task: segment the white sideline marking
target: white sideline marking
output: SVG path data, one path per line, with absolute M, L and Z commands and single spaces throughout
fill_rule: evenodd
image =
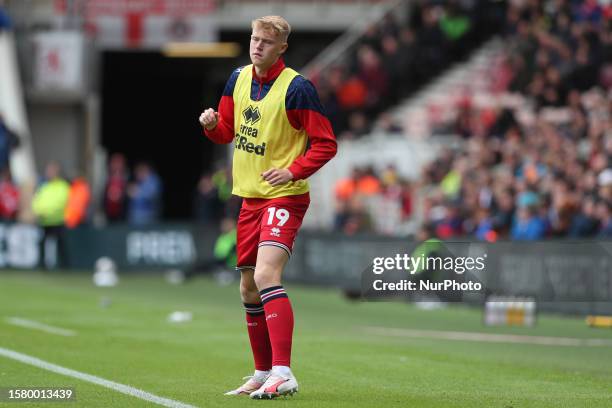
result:
M 556 337 L 503 334 L 476 333 L 448 331 L 420 330 L 393 328 L 375 327 L 364 327 L 363 329 L 368 332 L 374 334 L 390 336 L 416 338 L 437 339 L 461 341 L 469 341 L 499 343 L 508 343 L 531 344 L 553 346 L 577 346 L 581 347 L 586 346 L 592 347 L 605 346 L 612 346 L 612 340 L 604 339 L 587 339 Z
M 76 332 L 66 329 L 56 327 L 30 320 L 17 317 L 10 317 L 5 320 L 9 323 L 13 325 L 31 329 L 40 330 L 48 333 L 53 334 L 64 336 L 75 336 Z
M 11 350 L 0 347 L 0 355 L 20 362 L 44 369 L 52 372 L 95 384 L 111 389 L 115 391 L 170 408 L 196 408 L 195 406 L 183 403 L 175 400 L 164 398 L 130 386 L 118 383 L 57 365 Z

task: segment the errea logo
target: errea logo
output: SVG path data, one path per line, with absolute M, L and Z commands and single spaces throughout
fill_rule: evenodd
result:
M 261 119 L 261 115 L 258 107 L 253 108 L 253 106 L 249 105 L 242 113 L 244 120 L 246 124 L 254 125 L 256 123 Z
M 250 105 L 242 111 L 243 121 L 237 130 L 236 128 L 235 143 L 235 148 L 238 150 L 242 150 L 248 153 L 253 153 L 259 156 L 265 156 L 266 143 L 256 144 L 249 141 L 252 138 L 258 138 L 258 128 L 254 125 L 261 120 L 261 115 L 258 107 L 254 107 Z

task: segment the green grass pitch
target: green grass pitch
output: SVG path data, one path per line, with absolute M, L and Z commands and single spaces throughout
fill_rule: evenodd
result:
M 597 408 L 612 407 L 612 346 L 558 346 L 406 337 L 375 334 L 364 329 L 369 326 L 410 329 L 453 331 L 612 340 L 612 330 L 587 328 L 583 319 L 541 315 L 536 328 L 486 328 L 481 325 L 481 310 L 457 306 L 425 312 L 403 303 L 350 303 L 336 291 L 286 284 L 296 317 L 292 368 L 300 384 L 300 392 L 293 397 L 269 401 L 256 401 L 243 397 L 226 397 L 222 393 L 239 385 L 242 376 L 252 373 L 252 363 L 237 286 L 219 287 L 211 279 L 197 279 L 183 286 L 170 286 L 160 276 L 124 275 L 118 287 L 107 289 L 93 287 L 90 274 L 61 273 L 0 272 L 0 348 L 13 350 L 65 367 L 138 388 L 157 395 L 200 407 L 240 407 L 266 405 L 300 407 L 427 407 L 512 408 L 542 407 Z M 99 386 L 57 374 L 0 356 L 0 387 L 70 386 L 76 389 L 77 401 L 72 403 L 0 403 L 0 406 L 29 407 L 151 407 L 155 404 Z M 10 317 L 18 317 L 75 331 L 76 335 L 67 337 L 12 325 L 6 320 Z M 167 316 L 176 309 L 193 312 L 193 321 L 179 324 L 167 323 Z M 101 306 L 103 296 L 112 299 L 108 307 Z

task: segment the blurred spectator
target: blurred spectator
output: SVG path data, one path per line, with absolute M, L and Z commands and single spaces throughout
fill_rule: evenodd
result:
M 357 50 L 358 68 L 358 74 L 363 84 L 370 84 L 367 88 L 366 107 L 370 112 L 376 112 L 381 104 L 382 99 L 387 96 L 388 88 L 388 78 L 387 69 L 383 68 L 379 55 L 372 47 L 366 46 L 362 46 Z
M 381 185 L 380 181 L 376 175 L 373 167 L 370 166 L 365 168 L 363 172 L 357 181 L 357 193 L 364 196 L 372 196 L 381 193 Z
M 493 224 L 493 229 L 500 235 L 504 237 L 508 235 L 512 224 L 515 208 L 512 191 L 508 189 L 506 189 L 497 194 L 494 198 L 494 209 L 492 218 Z
M 12 182 L 9 169 L 7 168 L 0 171 L 0 221 L 13 221 L 16 219 L 19 207 L 19 190 Z
M 43 266 L 48 269 L 62 266 L 67 262 L 64 238 L 64 214 L 69 195 L 70 187 L 68 183 L 61 175 L 61 170 L 60 165 L 56 162 L 51 162 L 47 164 L 45 173 L 46 177 L 35 193 L 32 203 L 32 209 L 44 231 L 44 236 L 42 242 L 42 258 Z
M 343 115 L 337 97 L 336 93 L 334 93 L 330 85 L 322 84 L 318 90 L 320 100 L 323 106 L 325 106 L 325 111 L 329 119 L 335 134 L 339 134 L 341 123 L 342 125 Z
M 236 218 L 238 216 L 242 202 L 241 198 L 232 194 L 232 169 L 228 165 L 217 170 L 212 176 L 212 180 L 215 186 L 221 206 L 222 210 L 221 216 L 232 218 Z
M 104 191 L 104 211 L 108 222 L 119 222 L 125 220 L 127 203 L 127 198 L 128 174 L 125 157 L 119 153 L 114 153 L 111 157 L 109 161 L 108 177 Z
M 402 223 L 409 220 L 413 214 L 413 200 L 411 184 L 406 180 L 402 179 L 394 165 L 388 165 L 379 175 L 372 166 L 353 168 L 349 177 L 339 179 L 335 186 L 335 211 L 334 228 L 347 234 L 352 234 L 366 232 L 376 232 L 384 234 L 394 233 L 398 231 Z
M 85 177 L 80 174 L 73 179 L 71 184 L 67 203 L 64 214 L 65 216 L 65 225 L 69 228 L 75 228 L 85 222 L 87 218 L 91 197 L 91 193 L 89 185 Z
M 230 270 L 235 270 L 237 259 L 236 247 L 237 243 L 237 239 L 236 224 L 233 218 L 224 218 L 221 222 L 221 233 L 215 242 L 214 251 L 214 257 L 217 263 Z
M 159 220 L 161 203 L 160 201 L 162 189 L 161 182 L 158 176 L 147 162 L 141 162 L 136 165 L 134 173 L 135 177 L 134 182 L 129 185 L 127 190 L 129 198 L 128 213 L 128 220 L 130 224 L 140 226 L 154 223 Z
M 463 37 L 470 29 L 471 23 L 468 17 L 462 13 L 459 5 L 456 0 L 450 0 L 446 6 L 446 10 L 440 19 L 440 27 L 447 40 L 452 42 L 457 41 Z
M 400 32 L 401 28 L 397 21 L 393 12 L 389 12 L 384 16 L 382 21 L 379 26 L 380 32 L 378 36 L 381 37 L 389 36 L 390 37 L 398 37 Z
M 467 158 L 461 158 L 456 161 L 453 167 L 443 178 L 440 183 L 440 187 L 448 199 L 456 199 L 461 191 L 461 187 L 465 174 L 467 170 Z
M 12 24 L 9 16 L 5 10 L 4 4 L 5 2 L 4 0 L 0 0 L 0 33 L 5 30 L 10 30 L 12 26 Z
M 417 43 L 419 47 L 419 58 L 421 62 L 419 65 L 420 75 L 421 78 L 426 78 L 432 73 L 436 73 L 442 68 L 446 53 L 444 38 L 439 24 L 437 11 L 434 6 L 426 5 L 422 8 L 421 15 L 421 21 L 422 25 L 420 29 L 417 33 Z
M 219 199 L 224 203 L 228 201 L 231 197 L 232 193 L 232 171 L 231 167 L 227 166 L 219 169 L 212 175 L 212 180 L 218 192 Z
M 339 179 L 336 183 L 335 188 L 335 195 L 337 200 L 342 201 L 347 201 L 353 197 L 356 193 L 357 189 L 357 182 L 361 176 L 361 171 L 359 167 L 354 167 L 351 172 L 349 177 Z
M 481 208 L 477 213 L 476 221 L 475 236 L 478 240 L 484 241 L 495 242 L 497 238 L 497 234 L 494 227 L 494 220 L 492 216 L 489 208 Z
M 512 239 L 517 240 L 538 240 L 544 238 L 545 234 L 545 225 L 541 218 L 538 217 L 534 207 L 527 207 L 519 208 L 517 218 L 512 228 Z
M 386 113 L 382 113 L 378 119 L 377 128 L 382 131 L 388 134 L 401 134 L 403 131 L 401 127 L 394 119 L 390 114 Z
M 573 218 L 570 230 L 568 236 L 575 238 L 591 237 L 596 235 L 599 224 L 595 212 L 595 200 L 591 197 L 586 197 L 582 204 L 581 211 L 576 214 Z
M 380 177 L 381 184 L 387 195 L 391 195 L 396 196 L 399 194 L 399 188 L 400 178 L 396 168 L 394 164 L 388 164 L 385 169 L 381 172 Z
M 454 205 L 446 206 L 443 218 L 437 223 L 435 231 L 436 231 L 436 236 L 442 239 L 448 239 L 456 237 L 461 236 L 463 232 L 463 221 L 460 212 L 460 208 Z
M 372 220 L 365 206 L 363 201 L 359 196 L 355 196 L 345 204 L 343 219 L 343 224 L 339 226 L 343 232 L 348 235 L 353 235 L 359 233 L 372 232 L 373 230 Z
M 208 223 L 216 223 L 220 218 L 222 214 L 222 205 L 217 188 L 213 180 L 212 174 L 203 174 L 198 183 L 194 200 L 194 215 L 197 221 Z
M 400 200 L 401 208 L 402 220 L 406 220 L 412 217 L 413 213 L 413 196 L 412 185 L 409 181 L 405 180 L 400 180 L 400 184 L 401 188 L 400 193 Z
M 398 81 L 393 83 L 392 89 L 399 88 L 398 92 L 395 96 L 396 99 L 402 96 L 406 96 L 413 90 L 417 88 L 421 80 L 417 75 L 418 62 L 414 56 L 419 54 L 418 45 L 416 42 L 416 34 L 411 28 L 405 27 L 400 31 L 398 47 L 399 61 L 397 59 L 399 75 L 397 78 Z M 393 70 L 390 74 L 393 79 Z
M 185 278 L 190 279 L 197 275 L 208 274 L 214 272 L 219 269 L 234 273 L 237 260 L 237 251 L 236 253 L 237 237 L 236 224 L 233 218 L 223 218 L 220 224 L 220 234 L 216 239 L 213 251 L 213 257 L 198 263 L 185 273 Z
M 407 65 L 405 60 L 405 56 L 402 56 L 399 44 L 398 37 L 394 35 L 386 35 L 381 39 L 382 51 L 382 66 L 386 71 L 387 78 L 390 85 L 386 91 L 391 103 L 397 103 L 401 95 L 402 88 L 396 85 L 400 84 L 406 72 Z
M 19 145 L 19 138 L 12 130 L 8 128 L 5 122 L 1 112 L 0 113 L 0 171 L 6 169 L 9 165 L 10 154 L 12 150 Z
M 349 78 L 337 89 L 336 94 L 339 105 L 343 110 L 348 111 L 364 108 L 366 107 L 368 95 L 368 91 L 366 85 L 358 76 L 354 75 Z
M 600 221 L 600 225 L 599 230 L 597 236 L 601 238 L 612 238 L 612 205 L 608 202 L 604 201 L 600 201 L 597 205 L 596 209 L 597 215 Z
M 431 224 L 426 223 L 421 225 L 415 235 L 416 241 L 420 243 L 427 243 L 428 241 L 435 242 L 440 242 L 436 237 L 435 231 L 435 227 Z
M 362 173 L 359 167 L 353 168 L 349 177 L 339 179 L 336 183 L 335 188 L 335 193 L 336 203 L 334 225 L 334 229 L 339 230 L 343 230 L 350 216 L 348 203 L 357 195 L 357 185 Z
M 348 122 L 348 129 L 341 134 L 341 137 L 347 139 L 355 139 L 365 135 L 369 133 L 370 131 L 367 118 L 363 112 L 359 111 L 355 111 L 349 115 Z

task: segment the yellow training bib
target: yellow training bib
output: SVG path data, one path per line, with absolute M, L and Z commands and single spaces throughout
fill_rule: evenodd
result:
M 294 160 L 305 153 L 308 137 L 304 129 L 296 130 L 288 120 L 285 104 L 286 94 L 291 81 L 299 74 L 290 68 L 284 68 L 266 95 L 259 101 L 251 100 L 252 65 L 248 65 L 240 72 L 233 92 L 234 108 L 234 128 L 235 132 L 233 166 L 233 194 L 243 197 L 254 198 L 272 198 L 302 194 L 310 191 L 307 180 L 292 181 L 284 185 L 274 187 L 262 178 L 261 174 L 271 168 L 288 168 Z

